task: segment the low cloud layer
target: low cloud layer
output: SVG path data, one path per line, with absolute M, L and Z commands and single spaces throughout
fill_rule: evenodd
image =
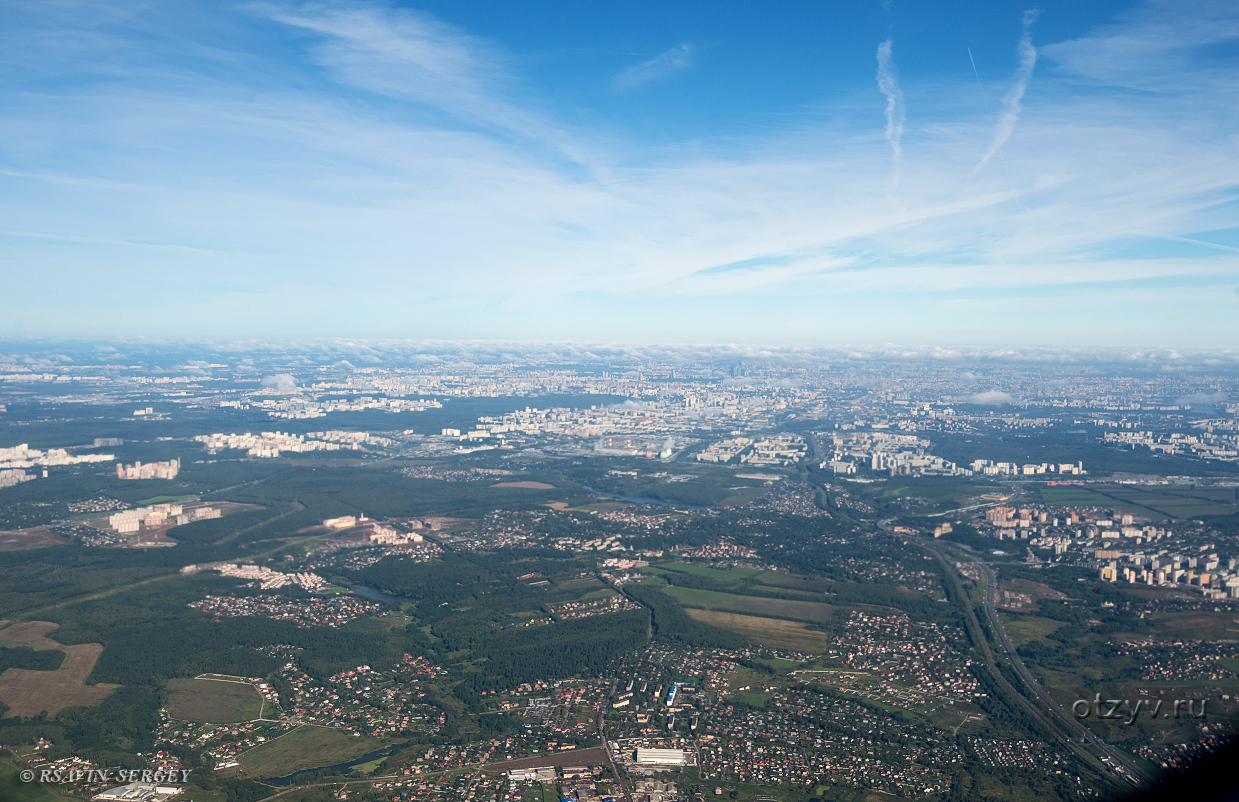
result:
M 297 389 L 297 384 L 293 375 L 286 374 L 277 374 L 266 377 L 262 380 L 262 386 L 273 390 L 278 393 L 294 393 Z
M 1008 393 L 997 390 L 988 391 L 974 394 L 968 397 L 968 402 L 973 404 L 982 405 L 1001 405 L 1014 403 L 1014 397 Z
M 1211 393 L 1198 393 L 1185 396 L 1176 399 L 1175 403 L 1179 405 L 1198 406 L 1210 406 L 1226 402 L 1230 399 L 1226 393 L 1218 391 Z

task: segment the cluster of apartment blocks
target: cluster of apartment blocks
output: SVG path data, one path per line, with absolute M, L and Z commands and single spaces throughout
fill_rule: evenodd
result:
M 1070 536 L 1052 536 L 1048 527 L 1054 528 L 1076 526 L 1075 535 L 1076 539 L 1112 536 L 1136 537 L 1138 543 L 1167 536 L 1168 532 L 1150 527 L 1143 529 L 1131 526 L 1133 519 L 1131 515 L 1116 514 L 1110 518 L 1096 514 L 1087 514 L 1083 516 L 1076 512 L 1066 512 L 1062 518 L 1052 517 L 1044 510 L 1019 509 L 1000 506 L 989 509 L 985 514 L 985 522 L 997 529 L 992 535 L 998 540 L 1013 539 L 1029 539 L 1030 535 L 1040 534 L 1039 543 L 1047 548 L 1052 547 L 1056 555 L 1065 554 L 1075 542 Z M 1121 525 L 1121 529 L 1110 529 L 1116 523 Z M 1086 533 L 1084 525 L 1089 527 Z
M 786 466 L 795 464 L 806 456 L 807 446 L 803 438 L 793 434 L 781 434 L 755 441 L 746 437 L 735 437 L 712 444 L 694 456 L 697 461 L 716 463 L 727 463 L 738 455 L 740 463 L 756 466 Z
M 376 523 L 371 523 L 371 530 L 368 537 L 369 541 L 378 545 L 405 545 L 425 542 L 423 536 L 417 533 L 404 533 L 394 528 Z M 341 530 L 350 529 L 367 522 L 368 518 L 353 516 L 342 516 L 321 521 L 323 526 L 330 529 Z M 424 524 L 420 520 L 409 523 L 414 528 L 421 528 Z M 436 521 L 432 526 L 428 521 L 426 525 L 430 528 L 438 530 L 441 525 Z
M 1218 435 L 1209 430 L 1196 436 L 1177 432 L 1158 434 L 1151 431 L 1116 432 L 1108 432 L 1103 435 L 1103 441 L 1108 444 L 1127 445 L 1132 447 L 1143 446 L 1166 455 L 1188 454 L 1202 458 L 1233 462 L 1239 460 L 1239 437 L 1232 435 Z
M 147 528 L 162 526 L 171 520 L 176 525 L 182 525 L 199 520 L 215 519 L 221 517 L 221 510 L 210 507 L 197 507 L 186 513 L 180 503 L 163 503 L 119 512 L 108 517 L 110 528 L 121 534 L 138 532 L 144 524 Z
M 1099 579 L 1111 582 L 1119 580 L 1135 584 L 1185 586 L 1200 590 L 1206 597 L 1239 599 L 1239 575 L 1235 574 L 1237 559 L 1229 558 L 1225 569 L 1220 568 L 1221 560 L 1215 551 L 1201 556 L 1188 556 L 1163 550 L 1151 555 L 1139 551 L 1127 552 L 1112 548 L 1095 549 L 1094 557 L 1104 563 L 1099 570 Z M 1126 561 L 1128 565 L 1119 566 L 1119 560 Z M 1206 546 L 1202 549 L 1208 550 L 1212 546 Z
M 820 463 L 821 470 L 829 470 L 838 475 L 851 475 L 856 473 L 857 460 L 868 461 L 871 470 L 889 472 L 891 476 L 931 474 L 944 475 L 971 475 L 970 471 L 958 469 L 955 464 L 927 452 L 930 443 L 913 435 L 878 432 L 855 432 L 846 434 L 830 433 L 830 444 L 833 448 L 833 454 L 831 458 Z
M 164 462 L 144 463 L 138 461 L 131 465 L 118 464 L 116 468 L 117 479 L 125 480 L 174 479 L 178 474 L 181 466 L 179 458 Z
M 1072 475 L 1083 475 L 1088 473 L 1083 468 L 1082 461 L 1075 463 L 1045 463 L 1035 464 L 1031 463 L 1020 465 L 1016 463 L 1004 462 L 995 462 L 983 459 L 978 459 L 971 462 L 969 474 L 1016 476 L 1030 476 L 1047 474 Z
M 203 443 L 210 454 L 226 449 L 246 450 L 249 457 L 276 458 L 283 452 L 301 453 L 315 451 L 362 450 L 363 444 L 374 443 L 381 445 L 391 445 L 392 440 L 372 436 L 365 432 L 351 432 L 336 430 L 309 432 L 305 436 L 280 432 L 262 432 L 257 435 L 251 433 L 231 434 L 218 433 L 194 436 L 194 440 Z
M 752 444 L 752 439 L 745 437 L 728 438 L 712 444 L 694 456 L 697 461 L 716 463 L 726 463 L 739 454 Z
M 27 474 L 24 470 L 16 469 L 2 469 L 0 472 L 0 487 L 4 487 L 13 485 L 32 480 L 36 478 L 33 474 Z
M 757 441 L 753 446 L 750 453 L 740 455 L 740 463 L 756 466 L 781 466 L 794 465 L 806 456 L 807 448 L 803 438 L 797 435 L 789 434 L 781 434 Z
M 391 413 L 424 411 L 429 408 L 441 408 L 442 404 L 436 400 L 415 399 L 411 400 L 362 396 L 355 400 L 313 400 L 302 398 L 293 398 L 285 400 L 268 399 L 256 402 L 254 405 L 266 411 L 269 417 L 288 419 L 309 419 L 323 417 L 330 412 L 377 410 Z
M 244 564 L 221 564 L 215 568 L 224 576 L 257 581 L 263 590 L 277 589 L 289 585 L 297 585 L 311 591 L 328 587 L 330 583 L 314 573 L 282 573 L 263 566 Z

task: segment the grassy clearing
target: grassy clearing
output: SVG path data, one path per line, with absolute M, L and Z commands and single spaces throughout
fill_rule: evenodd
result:
M 759 644 L 774 648 L 808 652 L 823 652 L 828 644 L 828 638 L 825 633 L 808 629 L 805 623 L 709 610 L 687 608 L 686 612 L 695 619 L 734 631 Z
M 753 642 L 773 648 L 783 648 L 797 652 L 822 652 L 830 641 L 825 632 L 816 632 L 798 621 L 785 621 L 781 619 L 763 619 L 763 617 L 710 610 L 697 610 L 690 606 L 685 611 L 695 619 L 739 633 Z
M 1234 639 L 1239 631 L 1239 623 L 1235 623 L 1235 616 L 1231 613 L 1214 613 L 1199 611 L 1201 612 L 1170 613 L 1157 616 L 1156 636 L 1159 640 L 1170 641 L 1185 639 L 1216 640 Z
M 577 591 L 584 593 L 594 593 L 600 590 L 605 590 L 608 586 L 596 578 L 590 577 L 571 579 L 557 583 L 558 589 Z
M 305 725 L 243 754 L 239 760 L 248 775 L 256 777 L 282 777 L 304 769 L 325 767 L 345 762 L 381 748 L 382 744 L 368 737 L 354 737 L 339 729 Z
M 163 495 L 158 496 L 136 502 L 137 506 L 144 506 L 154 504 L 191 500 L 198 497 L 194 495 L 181 495 L 177 496 Z
M 248 684 L 224 681 L 192 679 L 181 679 L 168 682 L 170 694 L 167 704 L 170 716 L 189 721 L 219 724 L 253 720 L 259 716 L 262 705 L 261 697 L 255 688 Z
M 824 623 L 831 619 L 834 607 L 822 603 L 755 597 L 712 591 L 669 586 L 663 591 L 675 597 L 683 604 L 714 610 L 761 616 L 773 616 L 814 623 Z
M 17 766 L 7 761 L 0 761 L 0 800 L 7 802 L 59 802 L 76 798 L 58 793 L 53 786 L 43 785 L 37 782 L 26 783 L 21 781 L 19 775 L 20 770 Z
M 999 613 L 1005 630 L 1015 646 L 1019 647 L 1032 641 L 1044 639 L 1066 623 L 1029 615 L 1010 615 Z
M 745 585 L 745 589 L 768 592 L 775 592 L 785 594 L 794 594 L 813 601 L 822 600 L 824 596 L 823 592 L 796 588 L 770 586 L 762 584 Z
M 720 569 L 685 563 L 668 562 L 659 564 L 654 567 L 662 570 L 705 577 L 722 583 L 737 584 L 751 578 L 760 572 L 754 569 L 733 567 L 724 569 Z
M 762 585 L 786 589 L 813 592 L 820 594 L 829 590 L 834 583 L 828 579 L 815 579 L 793 574 L 789 574 L 773 571 L 764 571 L 756 576 L 754 581 Z
M 1119 504 L 1119 500 L 1115 498 L 1093 490 L 1075 486 L 1044 486 L 1038 488 L 1040 495 L 1046 504 L 1062 506 L 1084 506 L 1113 507 Z
M 721 504 L 737 504 L 749 502 L 762 495 L 765 491 L 765 487 L 752 487 L 750 488 L 738 488 L 730 490 L 728 495 L 722 500 Z
M 1116 498 L 1156 510 L 1167 515 L 1180 518 L 1239 514 L 1239 501 L 1233 488 L 1196 488 L 1192 487 L 1174 488 L 1163 486 L 1118 486 L 1105 488 L 1105 492 Z

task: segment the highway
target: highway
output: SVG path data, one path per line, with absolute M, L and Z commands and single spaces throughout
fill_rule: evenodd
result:
M 1041 705 L 1041 710 L 1017 691 L 997 669 L 993 655 L 983 633 L 978 631 L 980 648 L 997 681 L 1013 695 L 1015 700 L 1041 721 L 1072 751 L 1080 751 L 1082 741 L 1091 744 L 1102 754 L 1102 761 L 1111 772 L 1134 787 L 1150 786 L 1153 779 L 1125 755 L 1088 730 L 1073 716 L 1067 713 L 1041 689 L 1020 659 L 996 613 L 997 583 L 993 570 L 973 553 L 950 542 L 932 541 L 922 537 L 912 537 L 941 560 L 950 580 L 964 599 L 964 610 L 971 627 L 978 628 L 973 608 L 952 566 L 942 553 L 942 549 L 956 551 L 959 557 L 976 565 L 986 577 L 985 606 L 987 619 L 997 635 L 1012 668 L 1029 689 Z M 879 529 L 894 535 L 893 518 L 876 522 Z M 1051 722 L 1045 718 L 1043 711 L 1048 712 L 1062 727 L 1062 732 L 1056 732 Z M 1063 732 L 1074 736 L 1074 740 L 1064 736 Z
M 985 608 L 987 617 L 999 640 L 1013 669 L 1045 709 L 1049 711 L 1064 727 L 1069 732 L 1093 745 L 1108 759 L 1113 770 L 1132 784 L 1139 786 L 1151 784 L 1152 779 L 1126 756 L 1086 728 L 1072 715 L 1063 710 L 1059 704 L 1043 691 L 1023 664 L 998 617 L 996 608 L 997 588 L 996 578 L 990 566 L 978 559 L 975 563 L 986 576 Z

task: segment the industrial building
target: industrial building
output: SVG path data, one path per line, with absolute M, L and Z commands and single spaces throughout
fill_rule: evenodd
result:
M 639 765 L 685 766 L 688 762 L 685 750 L 676 749 L 638 748 L 635 752 L 635 761 Z

